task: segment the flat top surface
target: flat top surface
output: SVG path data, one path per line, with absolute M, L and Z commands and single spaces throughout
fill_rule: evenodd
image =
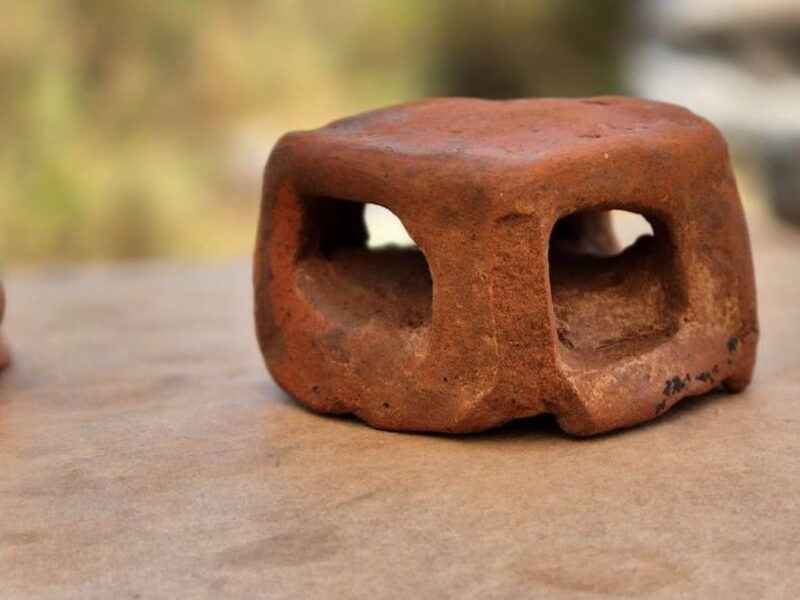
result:
M 639 99 L 609 96 L 583 99 L 521 99 L 500 101 L 465 98 L 442 98 L 425 100 L 394 106 L 341 119 L 310 133 L 325 139 L 368 148 L 414 155 L 475 155 L 485 157 L 531 159 L 546 153 L 597 145 L 607 146 L 613 142 L 640 139 L 654 141 L 663 137 L 692 135 L 713 130 L 707 122 L 685 109 L 669 104 Z
M 280 394 L 263 369 L 253 334 L 248 264 L 139 264 L 10 272 L 4 277 L 9 299 L 6 332 L 16 352 L 16 363 L 0 379 L 0 598 L 216 598 L 489 597 L 800 598 L 800 304 L 796 301 L 800 271 L 800 233 L 752 218 L 763 333 L 756 378 L 747 393 L 686 400 L 663 418 L 632 430 L 585 440 L 569 439 L 544 418 L 465 438 L 378 432 L 352 420 L 314 416 Z

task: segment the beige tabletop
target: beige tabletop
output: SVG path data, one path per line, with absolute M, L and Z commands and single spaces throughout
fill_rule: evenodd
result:
M 461 437 L 397 434 L 373 430 L 352 419 L 319 417 L 301 408 L 275 388 L 262 365 L 253 334 L 247 261 L 214 264 L 156 263 L 12 270 L 4 277 L 10 304 L 4 329 L 15 351 L 15 365 L 0 376 L 0 598 L 418 598 L 633 597 L 656 598 L 800 598 L 800 234 L 751 214 L 763 330 L 759 363 L 752 387 L 741 395 L 718 394 L 683 402 L 658 422 L 594 439 L 571 439 L 542 417 L 483 434 Z

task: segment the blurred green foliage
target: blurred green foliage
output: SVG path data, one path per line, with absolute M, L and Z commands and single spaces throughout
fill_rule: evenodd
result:
M 530 95 L 573 95 L 615 91 L 618 41 L 624 6 L 621 0 L 454 0 L 436 3 L 419 0 L 168 0 L 4 0 L 0 6 L 0 257 L 4 261 L 55 261 L 162 256 L 222 256 L 250 251 L 257 211 L 259 174 L 271 144 L 285 129 L 310 128 L 351 112 L 429 95 L 473 95 L 491 97 Z

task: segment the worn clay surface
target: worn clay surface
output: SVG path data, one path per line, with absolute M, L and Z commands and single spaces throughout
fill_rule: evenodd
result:
M 257 333 L 270 372 L 286 391 L 317 412 L 355 414 L 377 428 L 459 433 L 483 430 L 517 418 L 551 412 L 567 432 L 587 436 L 658 417 L 684 397 L 705 393 L 721 385 L 736 392 L 751 381 L 757 337 L 755 294 L 747 230 L 723 138 L 711 124 L 681 107 L 636 99 L 603 97 L 590 99 L 489 101 L 472 99 L 434 99 L 397 106 L 344 119 L 317 130 L 287 134 L 277 143 L 267 166 L 254 269 Z M 400 218 L 419 249 L 368 249 L 363 204 L 384 205 Z M 620 252 L 608 218 L 611 208 L 643 214 L 654 231 Z

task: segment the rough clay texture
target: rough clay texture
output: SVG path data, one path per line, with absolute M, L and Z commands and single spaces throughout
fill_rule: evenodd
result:
M 6 367 L 10 361 L 10 352 L 0 330 L 0 370 Z M 5 293 L 1 282 L 0 285 L 0 326 L 2 323 L 5 311 Z
M 709 122 L 678 106 L 627 98 L 490 101 L 471 99 L 433 99 L 396 106 L 344 119 L 317 130 L 286 134 L 276 145 L 267 165 L 254 268 L 257 334 L 269 370 L 285 390 L 313 410 L 326 413 L 353 413 L 376 428 L 460 433 L 484 430 L 521 417 L 551 412 L 566 432 L 587 436 L 653 419 L 685 397 L 704 393 L 721 384 L 730 391 L 742 390 L 751 380 L 757 339 L 755 292 L 747 231 L 724 139 Z M 420 249 L 367 249 L 363 203 L 384 205 L 398 216 Z M 606 210 L 621 209 L 644 215 L 654 231 L 620 252 Z

